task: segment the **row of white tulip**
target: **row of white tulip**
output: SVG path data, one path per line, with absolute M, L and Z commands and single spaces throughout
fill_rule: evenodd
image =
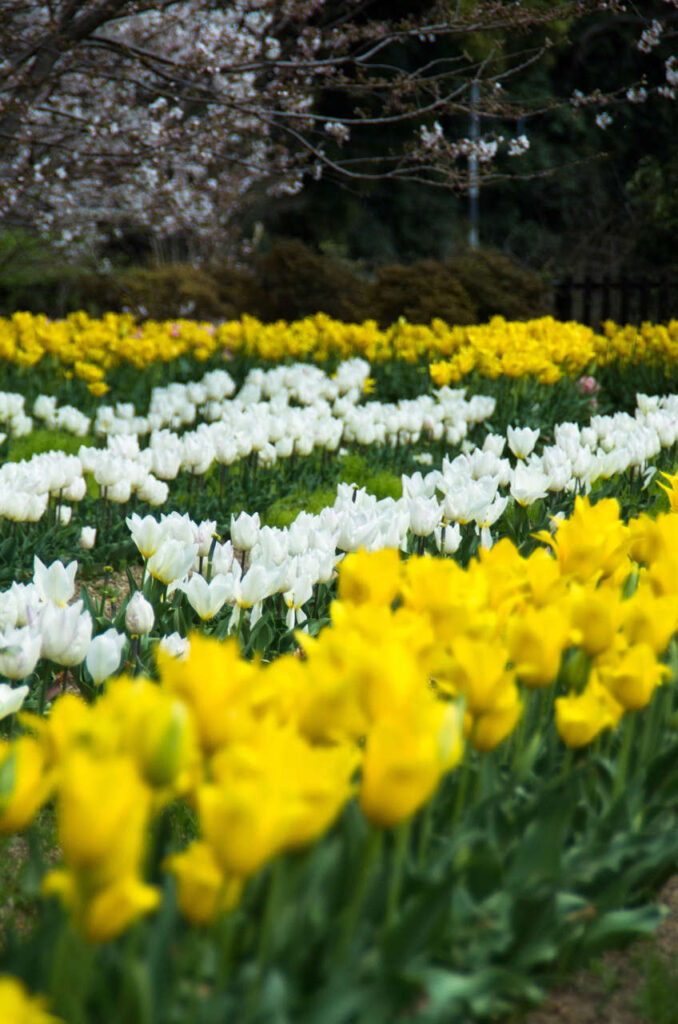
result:
M 198 420 L 215 421 L 222 418 L 222 403 L 234 394 L 236 386 L 230 374 L 223 368 L 205 373 L 200 380 L 184 384 L 175 382 L 163 387 L 155 387 L 151 390 L 147 415 L 140 415 L 132 402 L 119 402 L 112 406 L 102 402 L 98 406 L 92 429 L 101 436 L 134 434 L 141 437 L 167 427 L 178 430 Z M 352 359 L 341 363 L 336 374 L 331 379 L 315 365 L 301 363 L 264 370 L 251 370 L 238 397 L 243 405 L 254 404 L 266 398 L 273 400 L 282 394 L 300 405 L 311 405 L 320 400 L 332 403 L 347 395 L 353 405 L 362 392 L 371 367 L 363 359 Z M 24 395 L 17 393 L 0 391 L 0 422 L 14 438 L 31 434 L 36 419 L 49 429 L 62 431 L 84 438 L 92 426 L 92 419 L 72 405 L 59 406 L 55 395 L 40 394 L 33 403 L 32 416 L 26 413 Z
M 425 538 L 434 535 L 438 549 L 449 555 L 459 548 L 462 525 L 473 522 L 485 548 L 493 544 L 491 530 L 506 508 L 510 497 L 524 507 L 557 491 L 589 490 L 596 479 L 609 477 L 633 467 L 645 472 L 646 483 L 652 476 L 648 461 L 678 440 L 678 398 L 639 397 L 635 418 L 625 414 L 593 418 L 588 428 L 565 422 L 555 427 L 555 443 L 535 454 L 538 430 L 509 428 L 507 438 L 489 433 L 482 447 L 443 461 L 442 469 L 402 477 L 403 498 L 380 500 L 362 490 L 340 483 L 334 504 L 317 515 L 301 512 L 288 529 L 261 526 L 259 515 L 243 513 L 231 521 L 231 541 L 212 540 L 216 522 L 192 523 L 189 516 L 131 517 L 126 523 L 151 575 L 174 590 L 182 590 L 201 619 L 212 619 L 226 603 L 233 606 L 232 625 L 237 624 L 241 608 L 252 608 L 251 625 L 258 620 L 264 599 L 281 592 L 287 606 L 288 628 L 304 620 L 303 604 L 309 600 L 317 583 L 328 581 L 343 552 L 388 547 L 407 549 L 410 536 Z M 236 552 L 247 552 L 247 569 L 244 573 Z M 503 457 L 506 441 L 516 461 Z
M 86 473 L 91 473 L 107 500 L 124 503 L 134 494 L 154 506 L 164 505 L 169 495 L 169 483 L 183 470 L 200 476 L 216 463 L 227 467 L 255 453 L 258 464 L 271 466 L 280 458 L 309 455 L 315 448 L 336 451 L 343 442 L 374 443 L 416 443 L 422 434 L 457 445 L 466 435 L 470 426 L 491 416 L 495 407 L 494 399 L 478 395 L 466 401 L 463 389 L 443 388 L 435 395 L 397 403 L 370 402 L 363 406 L 356 405 L 363 391 L 355 383 L 364 381 L 370 366 L 362 360 L 350 360 L 340 365 L 336 377 L 331 379 L 318 368 L 304 364 L 267 371 L 251 371 L 237 398 L 209 399 L 208 410 L 213 420 L 181 435 L 164 427 L 152 430 L 146 447 L 140 448 L 133 407 L 118 407 L 117 419 L 109 421 L 106 448 L 81 446 L 77 457 L 55 452 L 39 454 L 27 461 L 5 464 L 0 470 L 0 516 L 15 521 L 37 521 L 44 515 L 51 495 L 59 495 L 61 522 L 70 520 L 69 503 L 81 500 L 86 492 Z M 181 388 L 188 407 L 190 395 L 198 399 L 229 390 L 226 371 L 214 371 L 198 383 L 155 390 L 167 395 Z M 302 400 L 311 403 L 301 406 L 290 404 Z M 121 423 L 129 424 L 126 432 L 118 429 Z M 199 406 L 191 405 L 194 416 Z

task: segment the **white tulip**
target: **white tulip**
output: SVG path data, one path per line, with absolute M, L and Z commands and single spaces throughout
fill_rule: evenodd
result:
M 215 458 L 215 453 L 212 446 L 205 437 L 197 434 L 189 434 L 184 437 L 182 459 L 182 465 L 192 473 L 198 475 L 203 475 L 210 467 Z
M 33 580 L 40 595 L 44 601 L 62 607 L 68 603 L 74 595 L 75 587 L 75 577 L 78 567 L 77 561 L 73 560 L 66 568 L 61 561 L 55 561 L 48 568 L 43 564 L 38 556 L 34 556 L 34 569 Z
M 169 487 L 164 481 L 157 479 L 150 473 L 138 488 L 137 493 L 140 500 L 145 501 L 156 507 L 165 504 L 169 496 Z
M 0 719 L 3 719 L 20 710 L 29 691 L 28 685 L 24 685 L 14 688 L 4 682 L 0 686 Z
M 457 550 L 461 542 L 461 530 L 458 523 L 451 524 L 447 523 L 435 528 L 434 535 L 437 548 L 442 554 L 449 555 L 454 554 Z
M 126 503 L 131 498 L 132 485 L 129 477 L 123 477 L 110 486 L 106 488 L 106 498 L 111 501 L 121 504 Z
M 95 527 L 83 526 L 80 533 L 79 544 L 82 549 L 89 550 L 93 548 L 96 542 L 97 530 Z
M 286 625 L 289 630 L 294 629 L 295 623 L 301 623 L 306 620 L 307 616 L 302 609 L 302 605 L 308 601 L 313 596 L 313 581 L 309 575 L 305 573 L 297 577 L 292 588 L 286 591 L 283 596 L 288 608 L 286 616 Z
M 529 465 L 519 462 L 514 469 L 509 491 L 519 505 L 526 506 L 545 497 L 548 492 L 550 479 L 538 465 Z
M 199 557 L 206 557 L 209 553 L 216 530 L 216 521 L 203 521 L 199 524 L 195 525 L 194 534 L 194 540 L 198 547 L 197 553 Z
M 289 435 L 287 435 L 280 438 L 276 441 L 274 446 L 278 457 L 281 458 L 289 458 L 292 454 L 295 445 L 294 438 Z
M 533 430 L 527 427 L 523 428 L 514 428 L 509 426 L 507 430 L 507 438 L 509 446 L 514 455 L 519 459 L 525 459 L 531 454 L 539 437 L 539 429 Z
M 24 584 L 14 581 L 9 591 L 16 600 L 16 626 L 32 625 L 37 622 L 40 613 L 46 602 L 34 583 Z
M 18 608 L 17 599 L 15 594 L 11 589 L 4 592 L 0 592 L 0 631 L 15 627 L 17 623 L 18 613 Z
M 232 543 L 229 541 L 216 544 L 212 556 L 212 571 L 215 575 L 219 575 L 229 573 L 233 564 L 234 554 Z
M 158 647 L 177 660 L 186 660 L 190 651 L 190 644 L 189 640 L 181 636 L 177 631 L 160 639 Z
M 120 665 L 122 651 L 126 641 L 125 635 L 117 632 L 114 628 L 110 628 L 104 633 L 92 639 L 85 660 L 85 664 L 95 683 L 99 684 L 116 672 Z
M 203 621 L 213 618 L 221 609 L 226 602 L 234 599 L 234 582 L 233 577 L 220 574 L 213 577 L 209 583 L 199 573 L 194 573 L 188 581 L 177 583 L 174 588 L 182 591 L 186 596 L 191 606 Z
M 83 603 L 80 599 L 72 605 L 61 607 L 49 604 L 43 609 L 40 620 L 42 640 L 41 655 L 63 666 L 70 667 L 81 663 L 84 659 L 92 637 L 92 620 L 90 614 L 83 610 Z
M 196 543 L 185 544 L 181 541 L 169 538 L 164 540 L 160 546 L 148 560 L 147 565 L 148 570 L 153 577 L 166 584 L 185 577 L 192 565 L 198 549 Z
M 441 510 L 436 498 L 417 497 L 408 502 L 408 510 L 411 532 L 417 537 L 425 537 L 431 534 L 441 518 Z
M 162 542 L 163 532 L 161 526 L 151 514 L 142 518 L 134 512 L 131 517 L 126 518 L 126 523 L 130 531 L 133 540 L 143 558 L 147 559 L 156 551 Z
M 75 502 L 81 501 L 85 496 L 87 490 L 85 478 L 77 475 L 67 487 L 63 489 L 62 495 L 65 500 Z
M 8 629 L 0 635 L 0 673 L 6 677 L 15 680 L 25 678 L 31 674 L 35 668 L 41 653 L 42 642 L 40 633 L 29 627 L 24 627 Z
M 231 540 L 234 548 L 241 551 L 249 551 L 255 544 L 260 528 L 260 517 L 258 512 L 253 515 L 249 515 L 244 511 L 236 518 L 231 515 Z
M 259 603 L 264 599 L 277 591 L 279 579 L 279 570 L 271 568 L 261 563 L 252 566 L 237 583 L 235 590 L 235 596 L 238 604 L 242 607 L 247 608 Z
M 32 411 L 34 416 L 45 421 L 48 427 L 53 428 L 54 424 L 54 419 L 57 403 L 57 397 L 41 394 L 35 400 Z
M 139 636 L 148 634 L 152 630 L 155 620 L 155 616 L 152 604 L 145 598 L 141 591 L 136 591 L 128 602 L 125 613 L 125 627 L 128 633 Z
M 506 442 L 506 438 L 504 436 L 497 434 L 488 434 L 484 441 L 482 450 L 486 452 L 491 452 L 499 458 L 501 458 L 503 454 Z
M 161 526 L 164 538 L 180 541 L 184 544 L 190 544 L 194 543 L 196 525 L 192 520 L 188 513 L 181 514 L 175 511 L 167 515 L 161 515 Z
M 172 480 L 176 478 L 181 467 L 181 454 L 175 451 L 153 448 L 152 453 L 153 459 L 151 468 L 154 476 L 161 480 Z

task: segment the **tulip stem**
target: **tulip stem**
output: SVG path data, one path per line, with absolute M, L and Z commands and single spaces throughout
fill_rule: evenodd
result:
M 417 861 L 420 868 L 423 866 L 430 841 L 433 828 L 434 806 L 436 793 L 434 793 L 424 805 L 421 816 L 421 822 L 418 840 L 418 844 Z
M 512 774 L 517 774 L 520 766 L 520 757 L 524 746 L 527 727 L 528 701 L 523 700 L 522 705 L 522 709 L 518 723 L 514 733 L 514 737 L 513 752 L 511 768 Z
M 255 1014 L 257 996 L 260 990 L 265 970 L 270 956 L 272 932 L 275 918 L 278 912 L 282 887 L 282 860 L 279 856 L 271 863 L 261 929 L 256 954 L 256 968 L 254 972 L 247 996 L 245 1020 L 251 1020 Z
M 38 691 L 38 714 L 43 717 L 45 709 L 48 681 L 51 675 L 51 670 L 49 662 L 45 658 L 41 666 L 39 690 Z
M 465 750 L 460 772 L 459 784 L 454 809 L 452 822 L 455 827 L 459 822 L 466 799 L 470 778 L 471 746 L 467 745 Z M 475 731 L 475 722 L 470 739 L 468 744 L 472 743 L 473 735 L 473 731 Z
M 386 928 L 391 927 L 397 919 L 405 865 L 411 831 L 411 818 L 397 826 L 394 832 L 394 843 L 390 876 L 387 895 L 386 916 Z
M 613 788 L 613 801 L 617 800 L 622 794 L 626 781 L 630 761 L 631 749 L 635 732 L 636 715 L 632 712 L 628 718 L 624 725 L 624 732 Z
M 366 898 L 373 869 L 380 857 L 383 840 L 383 831 L 370 825 L 370 831 L 365 841 L 361 859 L 348 904 L 345 909 L 343 919 L 339 931 L 339 940 L 337 946 L 337 954 L 341 962 L 345 959 L 349 951 L 361 910 Z
M 258 972 L 260 976 L 269 958 L 271 943 L 271 936 L 274 920 L 278 911 L 282 882 L 282 859 L 279 855 L 271 865 L 263 920 L 259 940 L 257 954 Z

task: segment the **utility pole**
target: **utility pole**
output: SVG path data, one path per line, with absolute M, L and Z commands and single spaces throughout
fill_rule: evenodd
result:
M 468 240 L 471 249 L 477 249 L 479 242 L 479 190 L 478 157 L 476 147 L 479 137 L 479 117 L 478 113 L 479 91 L 479 80 L 475 79 L 471 82 L 470 139 L 473 147 L 468 159 L 469 183 L 469 216 L 470 224 Z

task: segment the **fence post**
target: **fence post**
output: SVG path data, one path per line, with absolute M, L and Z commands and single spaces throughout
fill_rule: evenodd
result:
M 602 288 L 601 303 L 601 325 L 610 318 L 611 306 L 610 285 L 611 283 L 609 274 L 605 274 L 602 279 L 601 290 Z
M 621 326 L 625 325 L 629 322 L 630 294 L 629 296 L 630 283 L 628 279 L 625 275 L 621 275 L 619 282 L 619 288 L 621 292 L 621 299 L 620 322 Z
M 660 323 L 668 321 L 669 317 L 669 289 L 668 280 L 666 274 L 662 274 L 659 280 L 657 299 L 657 321 Z
M 649 319 L 649 295 L 650 287 L 648 279 L 644 276 L 638 278 L 639 300 L 639 313 L 638 318 L 641 324 Z
M 584 277 L 583 284 L 582 317 L 582 322 L 588 326 L 592 326 L 592 300 L 593 282 L 588 271 Z
M 555 302 L 556 318 L 561 321 L 568 321 L 572 319 L 572 295 L 573 279 L 571 274 L 567 274 L 565 278 L 556 283 L 556 291 Z

